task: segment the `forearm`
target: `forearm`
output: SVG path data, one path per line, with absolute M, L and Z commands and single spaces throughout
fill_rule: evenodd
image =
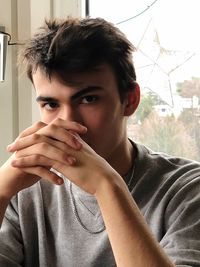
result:
M 154 239 L 144 219 L 123 181 L 116 177 L 117 183 L 104 182 L 103 186 L 98 190 L 96 195 L 104 220 L 115 258 L 118 267 L 134 267 L 132 266 L 141 267 L 145 266 L 152 267 L 170 267 L 174 266 L 165 254 L 163 250 Z
M 10 200 L 9 199 L 2 196 L 0 196 L 0 229 L 2 224 L 2 223 L 5 213 L 5 212 Z
M 0 172 L 0 228 L 2 224 L 2 223 L 5 213 L 7 207 L 9 203 L 12 196 L 12 186 L 10 182 L 9 181 L 13 179 L 13 175 L 15 175 L 15 172 L 12 167 L 9 166 L 10 160 L 6 161 L 2 167 L 1 165 Z M 13 194 L 14 196 L 14 193 Z

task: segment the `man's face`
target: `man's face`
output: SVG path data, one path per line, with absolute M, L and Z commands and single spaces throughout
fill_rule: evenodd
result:
M 80 137 L 85 141 L 101 156 L 110 161 L 112 161 L 114 156 L 119 153 L 126 141 L 126 131 L 125 102 L 121 103 L 117 87 L 117 82 L 112 68 L 108 64 L 103 64 L 98 68 L 90 72 L 78 74 L 73 74 L 69 76 L 69 81 L 68 85 L 64 84 L 56 75 L 52 75 L 51 80 L 48 79 L 43 72 L 39 68 L 33 75 L 33 81 L 35 88 L 41 116 L 41 120 L 47 124 L 56 118 L 60 118 L 66 120 L 79 122 L 88 128 L 87 133 Z

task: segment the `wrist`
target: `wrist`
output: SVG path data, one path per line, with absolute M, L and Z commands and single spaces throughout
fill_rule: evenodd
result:
M 98 199 L 96 200 L 100 199 L 105 196 L 106 197 L 111 194 L 115 194 L 116 193 L 120 190 L 127 190 L 126 185 L 123 179 L 118 173 L 114 171 L 113 173 L 107 174 L 103 177 L 105 178 L 101 180 L 101 182 L 98 187 L 95 193 L 95 197 Z
M 22 174 L 23 174 L 21 170 L 13 167 L 10 164 L 10 160 L 12 159 L 9 159 L 0 169 L 0 199 L 2 199 L 10 201 L 11 198 L 15 195 L 16 195 L 19 184 L 18 178 L 22 176 Z
M 0 169 L 0 201 L 7 201 L 9 202 L 10 200 L 15 194 L 12 189 L 12 186 L 9 186 L 9 184 L 7 184 L 7 178 L 8 176 L 4 169 Z

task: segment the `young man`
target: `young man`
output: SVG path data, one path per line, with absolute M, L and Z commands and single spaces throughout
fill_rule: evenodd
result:
M 121 267 L 147 267 L 200 266 L 200 185 L 200 163 L 156 153 L 139 144 L 135 143 L 127 138 L 126 126 L 127 118 L 135 112 L 139 103 L 140 91 L 136 79 L 132 58 L 133 47 L 122 33 L 111 24 L 101 19 L 86 18 L 47 22 L 32 39 L 23 52 L 28 75 L 34 86 L 42 120 L 27 129 L 7 148 L 13 155 L 0 169 L 0 212 L 2 224 L 0 235 L 0 266 L 53 267 L 75 266 L 88 267 L 116 266 Z

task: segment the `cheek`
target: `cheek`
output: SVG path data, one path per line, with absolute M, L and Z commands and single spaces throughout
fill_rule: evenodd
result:
M 87 112 L 83 118 L 82 124 L 83 123 L 88 129 L 88 130 L 85 137 L 87 142 L 95 149 L 96 149 L 96 143 L 98 143 L 103 137 L 104 139 L 105 128 L 107 128 L 106 124 L 107 124 L 106 116 L 104 112 L 96 111 L 92 110 L 89 112 Z
M 93 112 L 89 114 L 84 121 L 85 125 L 92 131 L 98 132 L 96 131 L 101 130 L 106 122 L 106 117 L 104 113 L 97 113 Z
M 88 127 L 88 133 L 96 139 L 101 139 L 108 135 L 112 135 L 114 130 L 115 132 L 117 127 L 119 127 L 119 118 L 115 118 L 117 117 L 110 111 L 108 112 L 98 112 L 90 114 L 91 115 L 87 117 L 87 121 L 85 121 L 85 126 Z

